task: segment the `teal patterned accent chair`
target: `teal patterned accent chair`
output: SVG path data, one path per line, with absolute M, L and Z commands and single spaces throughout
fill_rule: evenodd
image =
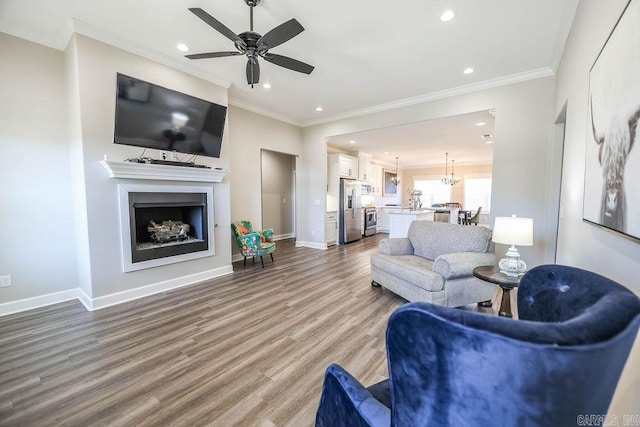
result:
M 256 255 L 260 257 L 262 268 L 264 268 L 264 263 L 263 256 L 269 254 L 273 263 L 274 262 L 273 253 L 276 248 L 276 243 L 272 241 L 273 229 L 267 229 L 256 231 L 252 230 L 252 224 L 248 221 L 240 221 L 231 224 L 231 228 L 235 238 L 236 243 L 242 256 L 244 257 L 243 266 L 246 266 L 246 261 L 247 257 L 252 257 L 254 264 Z

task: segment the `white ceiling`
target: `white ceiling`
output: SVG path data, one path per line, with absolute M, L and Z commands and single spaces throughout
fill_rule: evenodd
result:
M 445 153 L 449 154 L 449 161 L 454 160 L 456 165 L 492 163 L 493 153 L 493 145 L 486 142 L 494 140 L 490 137 L 483 137 L 494 133 L 494 118 L 489 110 L 473 113 L 419 122 L 411 124 L 340 135 L 326 139 L 328 145 L 349 152 L 363 152 L 371 155 L 379 164 L 394 165 L 398 156 L 399 169 L 441 165 L 444 169 Z
M 366 1 L 324 0 L 320 1 L 264 0 L 254 9 L 254 30 L 262 34 L 291 18 L 296 18 L 306 29 L 299 36 L 273 49 L 273 53 L 289 56 L 315 66 L 312 75 L 296 73 L 261 60 L 261 83 L 268 82 L 273 86 L 268 90 L 259 85 L 252 89 L 246 84 L 244 56 L 191 61 L 175 48 L 180 41 L 189 45 L 192 53 L 234 50 L 233 43 L 187 11 L 189 7 L 201 7 L 238 34 L 249 29 L 249 9 L 242 0 L 0 0 L 0 31 L 60 49 L 64 48 L 73 30 L 229 87 L 230 103 L 302 126 L 313 124 L 462 91 L 552 74 L 559 59 L 579 0 L 547 0 L 525 1 L 503 0 L 374 0 Z M 457 16 L 447 24 L 438 18 L 445 9 L 452 9 Z M 469 75 L 461 73 L 468 66 L 476 71 Z M 323 112 L 314 111 L 317 106 L 323 106 Z

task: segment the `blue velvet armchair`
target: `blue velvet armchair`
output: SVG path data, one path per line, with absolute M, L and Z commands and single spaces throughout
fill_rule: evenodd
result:
M 364 387 L 340 366 L 333 364 L 327 369 L 316 419 L 316 426 L 563 426 L 576 425 L 578 415 L 606 414 L 619 378 L 640 324 L 640 299 L 626 288 L 600 275 L 573 267 L 547 265 L 533 268 L 522 278 L 518 292 L 519 320 L 422 303 L 406 303 L 393 313 L 388 323 L 386 338 L 389 379 L 368 388 Z

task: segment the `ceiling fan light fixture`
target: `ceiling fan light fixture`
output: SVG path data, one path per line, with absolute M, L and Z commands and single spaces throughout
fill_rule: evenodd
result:
M 178 43 L 176 47 L 179 51 L 184 52 L 186 52 L 190 50 L 188 46 L 186 44 L 182 43 Z
M 253 32 L 253 8 L 259 4 L 261 0 L 243 0 L 250 8 L 250 30 L 237 34 L 201 8 L 188 8 L 191 12 L 212 28 L 233 42 L 237 51 L 231 52 L 213 52 L 185 55 L 189 59 L 206 59 L 242 55 L 246 55 L 248 60 L 246 71 L 247 82 L 252 88 L 259 82 L 260 68 L 257 58 L 261 57 L 266 61 L 287 69 L 305 74 L 309 74 L 313 71 L 314 67 L 298 60 L 281 55 L 270 53 L 269 50 L 288 41 L 304 31 L 304 27 L 294 18 L 272 29 L 263 35 Z

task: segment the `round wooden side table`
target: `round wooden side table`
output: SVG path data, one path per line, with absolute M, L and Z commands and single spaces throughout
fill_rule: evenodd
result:
M 499 268 L 494 266 L 482 266 L 474 268 L 473 273 L 474 276 L 484 281 L 496 284 L 502 288 L 502 297 L 498 315 L 504 317 L 512 317 L 510 297 L 510 290 L 518 286 L 521 276 L 515 277 L 508 276 L 500 272 Z

